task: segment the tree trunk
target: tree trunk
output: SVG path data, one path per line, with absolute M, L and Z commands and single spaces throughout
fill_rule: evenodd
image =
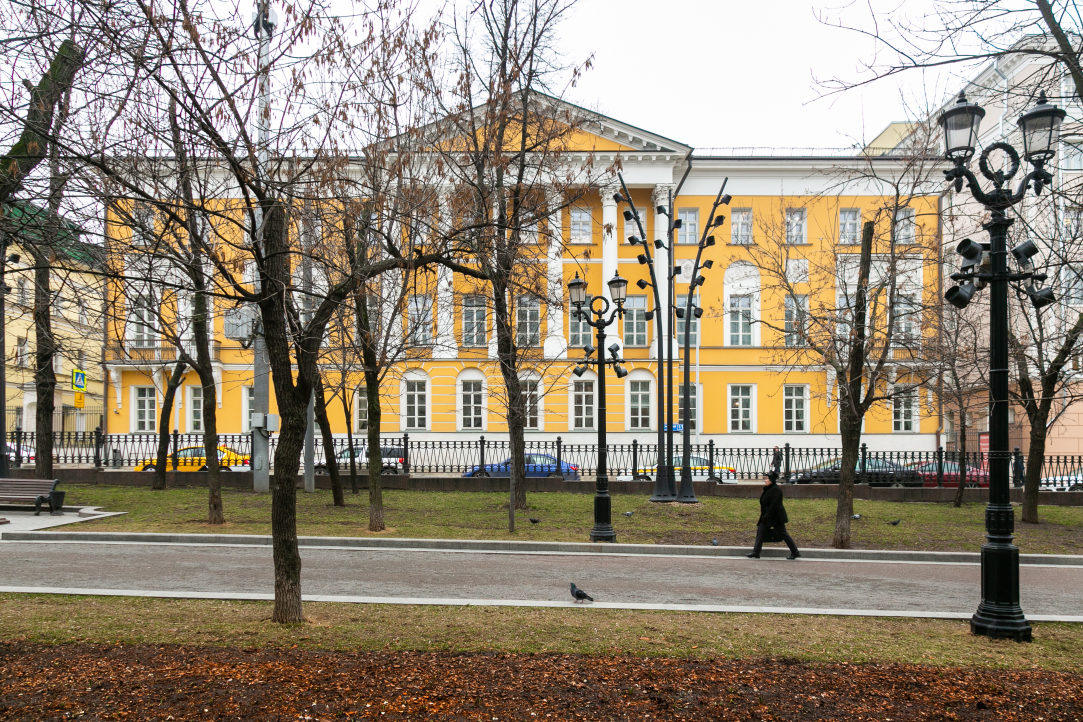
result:
M 355 495 L 359 493 L 352 429 L 352 410 L 349 404 L 348 397 L 349 389 L 344 389 L 342 399 L 342 403 L 346 422 L 347 434 L 347 447 L 349 450 L 349 462 L 351 493 Z
M 220 471 L 218 455 L 218 440 L 216 424 L 216 409 L 217 405 L 216 390 L 213 374 L 207 369 L 196 369 L 199 375 L 202 388 L 202 393 L 205 455 L 208 478 L 208 524 L 217 525 L 225 522 L 220 479 Z
M 337 460 L 335 453 L 331 427 L 328 419 L 323 385 L 321 379 L 317 384 L 314 395 L 314 407 L 315 417 L 321 431 L 322 440 L 327 468 L 331 478 L 334 506 L 344 507 L 345 504 Z
M 514 341 L 514 334 L 507 302 L 507 289 L 505 284 L 494 282 L 492 286 L 494 302 L 494 323 L 497 340 L 498 361 L 507 396 L 507 424 L 509 436 L 510 467 L 509 510 L 509 532 L 515 532 L 515 510 L 527 508 L 525 489 L 525 414 L 524 403 L 517 366 L 517 351 Z
M 37 397 L 35 427 L 35 477 L 42 479 L 53 479 L 53 419 L 55 408 L 54 396 L 56 385 L 56 378 L 53 368 L 53 360 L 57 351 L 51 327 L 52 297 L 50 280 L 51 268 L 48 247 L 34 253 L 35 269 L 35 300 L 33 314 L 36 342 L 36 359 L 35 382 Z M 50 230 L 51 241 L 55 241 L 59 228 L 51 216 L 46 224 Z
M 964 422 L 962 433 L 958 434 L 960 441 L 957 445 L 958 459 L 957 464 L 959 472 L 959 481 L 953 503 L 953 508 L 960 508 L 962 504 L 965 485 L 966 473 L 966 450 L 965 411 L 961 411 Z
M 848 405 L 840 400 L 840 425 L 842 450 L 835 527 L 832 546 L 839 549 L 848 549 L 851 545 L 851 524 L 853 512 L 853 497 L 857 465 L 859 461 L 861 437 L 861 418 L 852 410 L 847 410 Z
M 379 379 L 374 368 L 366 361 L 365 373 L 367 394 L 368 416 L 367 441 L 368 447 L 369 518 L 369 531 L 376 532 L 385 530 L 385 524 L 381 482 L 382 464 L 382 452 L 380 444 L 381 412 L 379 389 Z
M 152 489 L 159 490 L 164 490 L 166 486 L 167 457 L 169 448 L 170 434 L 169 428 L 177 389 L 183 377 L 186 364 L 178 361 L 168 381 L 163 397 L 163 403 L 160 412 L 158 445 Z
M 1038 511 L 1038 501 L 1047 433 L 1048 405 L 1044 403 L 1039 403 L 1035 414 L 1030 420 L 1030 447 L 1028 452 L 1024 486 L 1021 521 L 1036 524 L 1040 522 Z

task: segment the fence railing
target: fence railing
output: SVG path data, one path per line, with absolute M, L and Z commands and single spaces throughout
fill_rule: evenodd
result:
M 690 446 L 694 479 L 757 480 L 770 470 L 778 470 L 781 480 L 799 483 L 837 481 L 841 449 L 829 447 L 722 447 L 711 441 Z M 405 434 L 380 438 L 384 464 L 400 472 L 418 474 L 507 474 L 510 458 L 510 440 L 481 437 L 471 440 L 416 440 Z M 953 451 L 872 451 L 862 444 L 856 466 L 860 482 L 956 486 L 960 476 L 960 462 L 965 461 L 967 484 L 984 486 L 988 484 L 989 455 L 979 452 L 967 452 L 965 460 Z M 158 434 L 103 434 L 97 430 L 53 432 L 53 463 L 115 469 L 138 468 L 157 463 Z M 526 464 L 564 477 L 593 476 L 597 472 L 598 448 L 595 444 L 565 443 L 559 438 L 547 441 L 525 441 Z M 654 479 L 659 458 L 657 444 L 632 443 L 607 445 L 607 469 L 610 479 Z M 204 462 L 203 435 L 172 433 L 168 444 L 166 468 L 198 468 Z M 1060 486 L 1083 482 L 1083 455 L 1048 455 L 1043 460 L 1042 477 L 1055 480 Z M 251 450 L 251 434 L 218 434 L 222 463 L 238 470 L 248 467 Z M 33 465 L 36 452 L 36 433 L 17 430 L 8 433 L 9 460 L 15 465 Z M 348 470 L 347 439 L 336 437 L 331 441 L 340 470 Z M 367 464 L 366 438 L 362 436 L 353 438 L 359 468 Z M 1012 457 L 1012 480 L 1021 483 L 1024 458 Z M 320 467 L 327 468 L 322 439 L 316 437 L 315 462 Z M 683 458 L 683 449 L 676 444 L 672 463 L 679 468 Z M 277 437 L 270 438 L 272 469 Z

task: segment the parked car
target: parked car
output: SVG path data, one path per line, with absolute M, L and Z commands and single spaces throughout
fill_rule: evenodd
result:
M 206 470 L 206 458 L 204 446 L 183 447 L 177 451 L 177 471 L 189 472 Z M 244 456 L 225 446 L 218 446 L 218 456 L 220 471 L 245 471 L 249 470 L 250 461 L 248 456 Z M 142 460 L 135 465 L 135 470 L 152 472 L 156 470 L 157 459 Z M 168 472 L 173 470 L 172 459 L 172 454 L 168 454 L 166 460 Z
M 1047 491 L 1083 491 L 1083 469 L 1076 469 L 1067 474 L 1042 478 L 1040 481 L 1040 490 Z
M 381 474 L 387 474 L 391 475 L 403 473 L 405 455 L 402 447 L 381 447 Z M 368 473 L 368 452 L 366 446 L 354 446 L 353 451 L 358 473 Z M 350 466 L 350 459 L 351 449 L 347 448 L 342 450 L 335 455 L 335 460 L 340 471 L 348 471 Z M 324 474 L 328 473 L 328 464 L 322 461 L 315 465 L 315 473 Z
M 556 457 L 547 454 L 535 453 L 526 453 L 524 458 L 527 477 L 541 477 L 562 478 L 572 480 L 580 479 L 578 465 L 562 461 L 558 466 Z M 477 465 L 473 466 L 464 473 L 463 477 L 510 477 L 512 460 L 509 458 L 499 463 L 493 464 L 486 464 L 483 468 Z
M 868 458 L 865 465 L 865 473 L 861 472 L 861 463 L 858 459 L 856 483 L 863 483 L 873 486 L 888 486 L 897 487 L 922 485 L 922 479 L 917 471 L 892 461 L 874 458 Z M 810 468 L 796 472 L 792 477 L 791 483 L 799 483 L 838 484 L 840 479 L 841 459 L 834 459 Z
M 703 481 L 712 480 L 709 475 L 710 463 L 706 457 L 693 455 L 689 458 L 693 481 Z M 737 483 L 736 470 L 732 467 L 714 465 L 713 471 L 718 483 Z M 646 467 L 639 469 L 635 480 L 652 481 L 657 473 L 657 467 Z M 617 476 L 616 481 L 633 481 L 632 473 L 628 471 Z M 677 459 L 673 469 L 679 480 L 681 471 L 683 459 Z
M 911 467 L 921 476 L 924 487 L 936 487 L 938 482 L 938 475 L 937 462 L 933 460 L 920 463 Z M 965 487 L 970 488 L 985 488 L 989 486 L 989 478 L 987 470 L 967 465 Z M 960 475 L 959 463 L 946 461 L 943 464 L 943 485 L 947 487 L 957 487 Z

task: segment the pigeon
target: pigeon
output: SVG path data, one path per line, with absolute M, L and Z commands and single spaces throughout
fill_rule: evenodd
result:
M 718 542 L 717 538 L 713 538 L 711 542 L 712 545 L 715 546 L 719 546 L 719 542 Z
M 863 515 L 859 514 L 854 514 L 852 517 L 852 519 L 857 520 L 861 519 Z
M 570 588 L 571 593 L 576 602 L 580 602 L 584 600 L 594 602 L 594 599 L 588 595 L 585 591 L 576 587 L 575 583 L 571 583 Z
M 541 520 L 536 518 L 529 518 L 530 523 L 535 525 L 539 523 L 540 523 Z
M 635 512 L 631 511 L 626 511 L 628 512 L 624 512 L 624 514 L 625 516 L 630 518 L 633 514 Z
M 895 526 L 899 525 L 899 524 L 901 521 L 901 519 L 899 519 L 889 522 L 890 525 Z

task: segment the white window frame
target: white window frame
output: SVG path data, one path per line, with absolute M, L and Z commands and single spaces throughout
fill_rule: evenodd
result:
M 624 238 L 622 242 L 628 244 L 628 237 L 633 236 L 639 236 L 640 232 L 634 218 L 629 221 L 623 220 L 624 234 Z M 642 224 L 644 233 L 648 233 L 647 226 L 647 221 L 650 214 L 648 210 L 640 208 L 634 212 L 638 215 Z
M 542 379 L 535 376 L 520 377 L 521 391 L 524 397 L 524 430 L 531 432 L 544 430 L 544 389 Z
M 839 243 L 846 245 L 855 245 L 860 243 L 861 239 L 861 209 L 857 208 L 844 208 L 839 210 Z
M 131 433 L 144 434 L 158 433 L 158 415 L 160 411 L 157 396 L 157 389 L 153 386 L 131 386 L 131 414 L 130 423 Z M 139 414 L 141 401 L 144 403 L 144 413 L 146 409 L 146 401 L 151 403 L 152 418 L 148 428 L 140 428 Z
M 727 433 L 736 434 L 755 434 L 757 427 L 757 384 L 728 384 L 727 389 Z M 734 409 L 733 403 L 736 398 L 745 399 L 745 395 L 735 396 L 736 388 L 749 388 L 748 420 L 749 424 L 749 429 L 734 428 Z M 739 426 L 743 425 L 743 420 L 739 416 L 737 420 Z
M 186 423 L 186 427 L 189 433 L 203 433 L 205 430 L 202 417 L 203 407 L 202 398 L 203 386 L 198 382 L 197 384 L 189 384 L 186 389 L 188 398 L 186 400 L 188 407 Z M 196 427 L 198 419 L 199 428 Z
M 576 207 L 569 210 L 570 225 L 569 228 L 570 232 L 570 236 L 569 240 L 571 244 L 582 245 L 589 245 L 593 243 L 593 229 L 592 212 L 590 208 Z
M 893 433 L 907 434 L 920 432 L 920 406 L 916 388 L 894 392 L 892 399 L 892 429 Z M 900 404 L 900 400 L 907 400 L 906 404 Z
M 569 387 L 569 431 L 592 432 L 597 431 L 598 382 L 597 377 L 592 373 L 588 373 L 579 378 L 572 377 Z M 580 384 L 591 383 L 591 390 L 580 389 Z M 579 394 L 591 394 L 590 401 L 580 399 Z M 584 425 L 589 415 L 590 426 L 576 424 L 581 421 Z M 577 409 L 582 409 L 583 413 L 577 415 Z
M 897 244 L 911 245 L 917 242 L 916 211 L 912 208 L 907 207 L 897 209 L 895 213 L 895 239 Z
M 675 318 L 675 330 L 674 337 L 679 348 L 683 349 L 685 340 L 685 330 L 687 327 L 690 334 L 689 345 L 690 348 L 695 348 L 698 344 L 699 319 L 696 318 L 694 312 L 695 308 L 699 307 L 699 299 L 698 294 L 693 294 L 693 311 L 691 316 L 683 319 L 679 318 Z M 687 294 L 678 294 L 676 296 L 677 307 L 687 311 Z
M 693 208 L 679 208 L 677 211 L 677 217 L 681 222 L 681 227 L 678 231 L 677 242 L 680 245 L 695 245 L 699 243 L 700 228 L 699 227 L 699 209 Z
M 898 350 L 912 348 L 913 344 L 920 339 L 921 331 L 921 308 L 920 291 L 911 289 L 896 290 L 894 314 L 894 326 L 892 336 L 892 348 Z
M 786 241 L 787 245 L 804 245 L 808 243 L 807 238 L 807 210 L 803 208 L 787 208 L 785 211 L 785 221 Z
M 628 410 L 627 414 L 626 427 L 627 431 L 648 431 L 653 429 L 654 403 L 655 392 L 653 379 L 647 376 L 631 376 L 627 382 L 628 395 L 626 405 Z M 646 389 L 634 388 L 633 385 L 646 384 Z M 646 414 L 641 413 L 644 399 L 646 404 Z
M 241 428 L 243 433 L 249 433 L 252 431 L 251 424 L 251 414 L 253 413 L 255 404 L 254 393 L 254 385 L 246 385 L 241 387 L 242 419 Z
M 488 344 L 488 335 L 487 298 L 479 294 L 469 294 L 462 297 L 461 312 L 462 336 L 462 346 L 469 348 L 485 348 Z M 477 343 L 478 333 L 476 328 L 479 310 L 481 317 L 481 342 Z M 468 336 L 467 331 L 467 323 L 468 315 L 471 319 L 471 324 L 475 327 L 473 333 Z
M 625 302 L 625 315 L 623 331 L 623 338 L 625 347 L 647 347 L 650 343 L 650 330 L 649 323 L 646 319 L 647 305 L 647 295 L 628 295 Z M 640 334 L 639 325 L 641 325 L 642 342 L 637 341 Z
M 433 324 L 434 320 L 432 297 L 426 294 L 411 294 L 408 299 L 407 319 L 408 331 L 408 340 L 411 346 L 424 348 L 433 346 L 434 340 Z
M 736 208 L 731 211 L 731 245 L 752 245 L 754 236 L 753 231 L 753 210 L 750 208 Z
M 152 300 L 142 296 L 134 299 L 128 315 L 128 342 L 131 349 L 149 349 L 154 348 L 158 338 L 155 328 Z
M 541 346 L 542 338 L 542 316 L 540 299 L 534 296 L 521 296 L 516 301 L 516 325 L 515 329 L 516 347 L 521 348 L 536 348 Z
M 784 345 L 789 348 L 803 347 L 807 345 L 806 340 L 798 333 L 808 321 L 809 307 L 807 294 L 788 294 L 784 300 Z
M 1073 306 L 1083 306 L 1083 265 L 1077 264 L 1066 264 L 1063 270 L 1063 288 L 1062 299 L 1065 304 Z
M 431 392 L 429 379 L 412 376 L 407 376 L 402 383 L 403 392 L 402 399 L 402 430 L 407 431 L 422 431 L 430 428 L 431 420 Z M 417 413 L 420 407 L 421 413 Z
M 787 434 L 809 434 L 808 426 L 809 396 L 809 384 L 783 384 L 783 432 Z M 799 389 L 799 395 L 792 393 Z
M 731 294 L 727 300 L 727 330 L 728 346 L 735 347 L 752 347 L 755 342 L 755 336 L 753 332 L 754 324 L 754 317 L 755 295 L 748 292 L 748 294 Z M 735 308 L 735 302 L 739 300 L 747 301 L 747 309 Z M 734 322 L 738 323 L 738 330 L 734 331 Z
M 64 363 L 63 355 L 59 349 L 55 349 L 52 358 L 52 368 L 55 375 L 62 376 L 64 372 Z
M 1077 137 L 1076 142 L 1064 142 L 1061 156 L 1060 169 L 1063 171 L 1083 171 L 1083 144 L 1079 143 Z
M 29 342 L 28 337 L 17 338 L 15 353 L 15 363 L 18 368 L 29 368 L 30 364 L 29 361 L 30 357 Z
M 368 400 L 367 387 L 363 384 L 355 388 L 354 397 L 354 424 L 353 429 L 355 433 L 368 430 Z
M 470 377 L 459 380 L 459 402 L 457 412 L 460 424 L 460 430 L 484 430 L 484 380 Z
M 589 325 L 591 301 L 593 297 L 588 295 L 582 307 L 583 319 L 577 318 L 577 310 L 575 306 L 570 306 L 568 315 L 569 331 L 568 336 L 570 349 L 580 349 L 593 341 L 594 329 Z

